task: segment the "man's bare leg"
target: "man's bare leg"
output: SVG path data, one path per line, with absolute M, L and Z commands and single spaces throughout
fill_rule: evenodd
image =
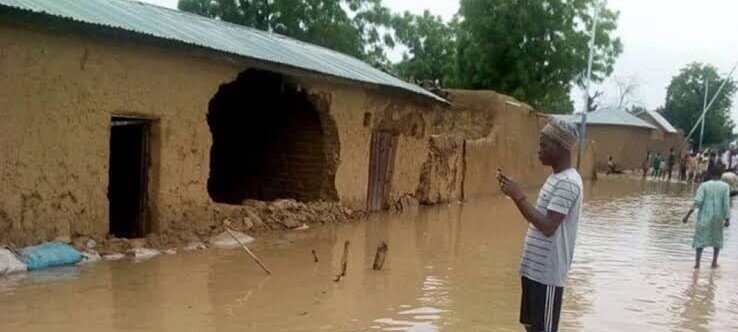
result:
M 531 325 L 524 325 L 526 332 L 536 332 Z
M 697 248 L 696 251 L 695 265 L 694 267 L 695 269 L 699 269 L 700 267 L 700 263 L 703 250 L 703 248 Z
M 718 263 L 717 263 L 720 250 L 719 248 L 713 248 L 713 255 L 712 268 L 716 268 L 719 266 Z

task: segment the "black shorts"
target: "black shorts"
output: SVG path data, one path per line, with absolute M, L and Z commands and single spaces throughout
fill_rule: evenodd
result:
M 561 308 L 564 287 L 558 287 L 545 285 L 522 276 L 522 292 L 520 318 L 521 325 L 532 326 L 534 331 L 539 332 L 553 332 L 558 331 L 558 326 Z

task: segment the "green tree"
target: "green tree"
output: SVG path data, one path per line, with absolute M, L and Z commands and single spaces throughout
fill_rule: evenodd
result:
M 381 0 L 179 0 L 178 9 L 262 30 L 274 32 L 319 45 L 350 55 L 354 56 L 375 64 L 388 65 L 384 47 L 392 47 L 394 43 L 391 33 L 385 31 L 392 18 L 391 12 L 383 6 Z
M 667 91 L 663 114 L 673 125 L 688 134 L 701 115 L 705 96 L 704 92 L 705 82 L 709 85 L 708 100 L 712 99 L 716 91 L 723 81 L 714 66 L 695 62 L 687 65 L 677 75 L 673 77 Z M 734 124 L 730 117 L 733 97 L 736 91 L 736 82 L 730 78 L 705 117 L 705 128 L 703 144 L 707 145 L 719 143 L 734 136 L 733 132 Z M 692 137 L 699 139 L 699 128 Z
M 394 71 L 400 76 L 409 80 L 424 80 L 439 81 L 442 85 L 448 73 L 452 70 L 455 48 L 455 35 L 452 27 L 443 22 L 441 17 L 432 15 L 427 9 L 422 15 L 414 15 L 408 12 L 394 17 L 392 21 L 392 27 L 394 28 L 396 41 L 407 47 L 408 51 L 404 53 L 401 61 L 394 66 Z
M 462 0 L 459 14 L 460 22 L 456 37 L 457 56 L 452 67 L 450 86 L 475 89 L 493 89 L 527 102 L 539 110 L 551 113 L 570 113 L 574 107 L 568 95 L 573 83 L 582 83 L 582 75 L 587 66 L 589 33 L 592 22 L 591 12 L 594 0 Z M 593 81 L 601 81 L 611 73 L 615 59 L 623 51 L 620 39 L 612 36 L 617 26 L 618 13 L 606 9 L 601 12 L 595 42 L 595 54 L 593 66 Z

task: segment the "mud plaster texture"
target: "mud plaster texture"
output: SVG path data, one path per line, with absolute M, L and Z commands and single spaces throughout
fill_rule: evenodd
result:
M 0 86 L 1 138 L 0 185 L 0 212 L 8 218 L 0 223 L 3 236 L 12 242 L 20 244 L 49 239 L 58 235 L 105 234 L 108 230 L 108 206 L 107 197 L 110 121 L 111 115 L 130 115 L 153 119 L 151 179 L 156 179 L 150 183 L 150 203 L 157 208 L 150 214 L 159 221 L 153 231 L 184 215 L 187 209 L 207 205 L 210 200 L 204 190 L 208 172 L 209 133 L 205 117 L 208 102 L 220 84 L 235 77 L 237 68 L 222 64 L 215 64 L 168 50 L 82 37 L 71 34 L 2 25 L 0 32 Z
M 477 91 L 449 90 L 449 98 L 453 104 L 452 112 L 465 119 L 459 123 L 467 123 L 476 119 L 485 119 L 474 126 L 466 125 L 473 130 L 463 132 L 459 135 L 464 138 L 464 144 L 456 149 L 462 149 L 462 158 L 456 159 L 447 152 L 448 160 L 456 160 L 457 165 L 453 168 L 463 172 L 461 187 L 446 185 L 445 188 L 456 188 L 456 195 L 447 195 L 452 198 L 461 196 L 466 200 L 500 193 L 495 177 L 496 169 L 500 168 L 508 175 L 528 187 L 540 185 L 550 173 L 550 169 L 541 165 L 537 155 L 539 132 L 549 120 L 547 116 L 536 113 L 531 107 L 510 97 L 490 91 Z M 581 172 L 583 177 L 589 179 L 594 176 L 594 153 L 593 142 L 589 143 L 582 159 Z M 453 183 L 454 172 L 445 172 L 451 176 L 445 177 L 446 184 Z M 439 176 L 428 177 L 438 182 Z M 576 156 L 572 159 L 576 162 Z
M 429 142 L 429 150 L 427 158 L 421 169 L 421 175 L 417 192 L 417 198 L 420 203 L 427 205 L 437 204 L 457 200 L 461 198 L 462 183 L 464 176 L 464 140 L 459 137 L 449 136 L 431 136 Z
M 607 162 L 608 156 L 612 156 L 615 163 L 619 169 L 632 170 L 640 170 L 642 164 L 646 157 L 646 152 L 659 152 L 663 156 L 668 156 L 670 148 L 674 148 L 676 155 L 684 140 L 682 134 L 670 134 L 659 131 L 646 128 L 602 125 L 593 125 L 587 127 L 587 134 L 588 138 L 595 141 L 597 153 L 596 167 L 598 171 L 605 171 L 607 168 Z
M 0 158 L 0 242 L 26 245 L 61 237 L 105 236 L 108 232 L 108 201 L 107 197 L 110 121 L 112 116 L 132 116 L 151 120 L 151 140 L 147 210 L 148 230 L 155 234 L 171 230 L 196 229 L 209 225 L 232 206 L 213 203 L 207 191 L 212 140 L 206 117 L 209 103 L 221 85 L 233 82 L 245 69 L 264 65 L 224 60 L 192 51 L 94 35 L 5 22 L 0 27 L 0 87 L 0 109 L 1 115 Z M 380 129 L 403 133 L 417 140 L 422 138 L 430 120 L 417 114 L 428 108 L 442 108 L 438 105 L 401 93 L 296 74 L 290 80 L 306 91 L 321 113 L 321 123 L 327 132 L 331 164 L 336 164 L 334 184 L 338 199 L 343 205 L 362 209 L 366 200 L 369 147 L 372 132 Z M 325 213 L 324 219 L 338 218 L 335 213 Z
M 417 202 L 435 204 L 496 193 L 492 171 L 499 165 L 528 184 L 540 182 L 547 172 L 536 160 L 538 130 L 545 121 L 525 105 L 493 92 L 450 91 L 453 108 L 402 92 L 284 71 L 290 82 L 305 90 L 318 110 L 326 136 L 330 163 L 336 167 L 333 181 L 338 202 L 288 203 L 247 201 L 240 205 L 215 204 L 207 192 L 212 138 L 206 117 L 210 100 L 221 85 L 233 82 L 240 73 L 251 67 L 263 68 L 265 64 L 223 60 L 200 52 L 93 35 L 2 23 L 0 29 L 0 92 L 0 198 L 0 243 L 28 245 L 62 236 L 97 239 L 102 248 L 126 242 L 108 237 L 108 202 L 107 195 L 110 125 L 111 116 L 130 116 L 151 119 L 151 140 L 147 210 L 148 245 L 162 248 L 192 241 L 201 241 L 222 231 L 223 219 L 231 219 L 236 230 L 258 231 L 292 229 L 303 224 L 347 221 L 361 218 L 366 202 L 371 136 L 375 131 L 388 132 L 398 138 L 387 198 L 390 205 L 412 206 Z

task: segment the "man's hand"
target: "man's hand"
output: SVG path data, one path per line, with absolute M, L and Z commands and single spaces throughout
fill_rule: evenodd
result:
M 501 189 L 503 193 L 507 196 L 511 198 L 516 202 L 525 198 L 525 194 L 517 183 L 507 177 L 502 173 L 501 169 L 497 169 L 497 179 Z
M 687 223 L 688 221 L 689 216 L 685 216 L 682 221 L 683 223 Z

